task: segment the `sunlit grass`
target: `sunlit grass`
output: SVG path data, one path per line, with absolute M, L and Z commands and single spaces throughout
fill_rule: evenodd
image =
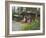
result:
M 23 24 L 22 25 L 22 30 L 30 30 L 32 26 L 31 27 L 31 23 L 25 23 Z
M 22 26 L 21 25 L 22 30 L 39 30 L 40 28 L 40 21 L 36 19 L 37 20 L 34 20 L 30 23 L 25 23 L 21 24 Z

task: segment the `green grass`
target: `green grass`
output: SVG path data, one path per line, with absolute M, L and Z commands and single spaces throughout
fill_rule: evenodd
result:
M 32 26 L 31 25 L 30 23 L 24 23 L 26 24 L 22 24 L 22 30 L 30 30 Z
M 22 24 L 22 30 L 39 30 L 40 28 L 40 21 L 36 19 L 37 20 L 34 20 L 30 23 L 26 23 Z

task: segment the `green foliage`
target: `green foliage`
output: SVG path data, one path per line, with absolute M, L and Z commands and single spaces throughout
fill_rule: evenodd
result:
M 39 30 L 40 28 L 40 21 L 36 19 L 37 20 L 33 20 L 32 23 L 28 23 L 24 24 L 23 23 L 22 30 Z
M 32 27 L 31 30 L 36 30 L 40 29 L 40 21 L 36 19 L 37 20 L 35 20 L 31 23 Z
M 31 28 L 31 24 L 27 23 L 25 24 L 23 24 L 22 29 L 23 30 L 30 30 Z

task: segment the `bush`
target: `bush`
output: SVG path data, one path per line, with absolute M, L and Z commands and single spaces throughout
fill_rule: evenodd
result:
M 36 19 L 37 20 L 35 20 L 31 23 L 32 27 L 31 30 L 36 30 L 40 29 L 40 21 Z

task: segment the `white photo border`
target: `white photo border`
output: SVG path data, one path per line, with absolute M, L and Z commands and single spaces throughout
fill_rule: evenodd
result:
M 9 11 L 10 15 L 9 20 L 10 18 L 9 23 L 9 34 L 21 34 L 32 33 L 43 33 L 43 6 L 41 5 L 28 5 L 24 4 L 26 5 L 20 4 L 10 4 L 10 13 Z M 36 30 L 26 31 L 12 31 L 12 6 L 18 6 L 25 7 L 29 7 L 40 8 L 40 30 Z

